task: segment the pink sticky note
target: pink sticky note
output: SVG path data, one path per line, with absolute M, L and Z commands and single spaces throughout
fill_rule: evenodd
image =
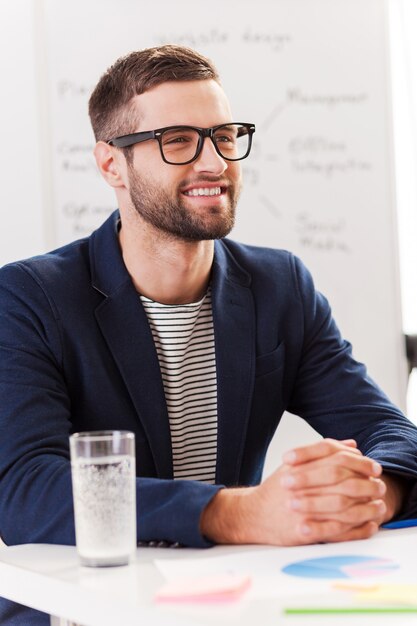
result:
M 156 602 L 198 602 L 211 603 L 226 602 L 237 600 L 249 588 L 251 581 L 249 576 L 225 573 L 223 574 L 180 579 L 166 583 L 158 592 L 155 597 Z

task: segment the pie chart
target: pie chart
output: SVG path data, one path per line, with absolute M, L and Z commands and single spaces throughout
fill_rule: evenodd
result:
M 399 567 L 394 561 L 377 557 L 353 555 L 343 555 L 303 560 L 289 564 L 282 568 L 283 573 L 293 576 L 307 578 L 343 579 L 352 578 L 362 578 L 391 573 L 391 572 Z

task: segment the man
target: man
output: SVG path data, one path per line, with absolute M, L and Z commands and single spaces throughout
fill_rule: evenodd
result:
M 96 139 L 95 156 L 102 177 L 115 189 L 119 210 L 90 237 L 40 257 L 4 267 L 0 275 L 1 326 L 0 515 L 1 534 L 7 545 L 25 542 L 75 543 L 68 438 L 73 431 L 123 429 L 135 432 L 137 464 L 138 541 L 165 541 L 202 547 L 217 543 L 260 543 L 290 545 L 371 537 L 384 520 L 411 512 L 416 500 L 417 430 L 366 375 L 365 368 L 353 360 L 349 344 L 342 340 L 323 296 L 316 292 L 310 275 L 301 262 L 286 252 L 241 245 L 224 238 L 232 229 L 241 183 L 240 160 L 249 154 L 255 125 L 235 121 L 213 65 L 198 53 L 175 45 L 135 52 L 117 61 L 102 77 L 90 98 L 90 115 Z M 259 485 L 266 451 L 282 412 L 287 409 L 304 417 L 326 439 L 287 453 L 275 473 Z

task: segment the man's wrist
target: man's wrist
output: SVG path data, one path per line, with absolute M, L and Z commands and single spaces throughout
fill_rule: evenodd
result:
M 205 508 L 202 513 L 200 520 L 200 532 L 209 540 L 219 544 L 237 544 L 248 543 L 250 539 L 247 532 L 247 500 L 254 488 L 226 488 L 219 490 Z

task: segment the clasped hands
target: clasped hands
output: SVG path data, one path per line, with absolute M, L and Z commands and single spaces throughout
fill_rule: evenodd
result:
M 365 456 L 357 449 L 355 440 L 338 441 L 325 439 L 315 444 L 296 449 L 285 454 L 283 459 L 285 464 L 262 485 L 262 497 L 269 497 L 270 489 L 275 489 L 278 481 L 283 497 L 283 505 L 287 512 L 289 526 L 283 530 L 282 539 L 285 544 L 351 540 L 368 537 L 375 533 L 382 522 L 387 510 L 384 498 L 387 487 L 381 478 L 382 470 L 380 464 Z
M 223 489 L 211 501 L 204 512 L 201 521 L 201 531 L 216 543 L 259 543 L 277 545 L 298 545 L 312 543 L 352 540 L 370 537 L 378 530 L 380 524 L 393 515 L 392 500 L 387 497 L 387 484 L 391 488 L 389 480 L 381 478 L 382 468 L 380 464 L 365 456 L 358 449 L 354 440 L 337 441 L 330 439 L 324 439 L 316 443 L 295 449 L 284 454 L 283 465 L 258 486 L 254 487 Z

